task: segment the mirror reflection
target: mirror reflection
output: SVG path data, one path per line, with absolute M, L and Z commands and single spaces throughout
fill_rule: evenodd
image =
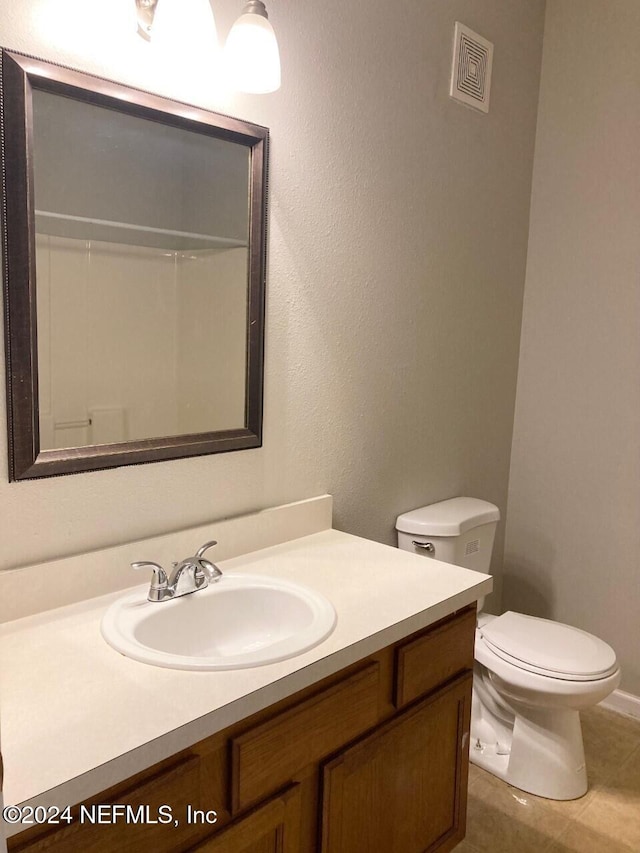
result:
M 1 49 L 0 120 L 3 203 L 0 207 L 3 240 L 9 480 L 19 480 L 261 447 L 262 439 L 268 128 L 184 104 L 28 56 Z
M 41 449 L 69 448 L 245 427 L 249 243 L 250 151 L 247 146 L 37 89 L 33 91 L 33 157 L 36 269 L 38 409 Z

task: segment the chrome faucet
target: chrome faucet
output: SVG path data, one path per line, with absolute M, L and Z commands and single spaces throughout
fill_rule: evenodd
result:
M 173 562 L 173 571 L 169 579 L 163 567 L 149 560 L 130 563 L 133 569 L 151 568 L 154 572 L 147 597 L 150 602 L 160 602 L 182 596 L 205 588 L 211 583 L 217 582 L 222 575 L 221 570 L 213 563 L 204 558 L 204 553 L 210 548 L 217 544 L 215 540 L 204 544 L 195 555 L 178 562 Z

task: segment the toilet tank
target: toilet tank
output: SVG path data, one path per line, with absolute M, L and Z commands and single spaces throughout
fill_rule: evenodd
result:
M 489 573 L 493 543 L 500 514 L 498 507 L 484 500 L 466 497 L 457 497 L 404 513 L 397 518 L 398 544 L 399 549 L 410 551 L 480 572 Z

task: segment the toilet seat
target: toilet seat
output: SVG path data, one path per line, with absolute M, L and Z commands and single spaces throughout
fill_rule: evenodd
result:
M 606 678 L 616 672 L 618 666 L 615 653 L 609 645 L 598 638 L 579 629 L 553 621 L 508 611 L 478 628 L 485 645 L 498 657 L 519 669 L 551 678 L 569 681 L 594 681 Z

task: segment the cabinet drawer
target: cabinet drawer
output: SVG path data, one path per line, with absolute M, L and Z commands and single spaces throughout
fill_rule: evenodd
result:
M 119 816 L 117 823 L 91 823 L 87 815 L 91 814 L 91 804 L 85 805 L 85 815 L 82 823 L 75 819 L 73 823 L 32 840 L 24 841 L 19 836 L 9 841 L 9 850 L 13 853 L 88 853 L 126 853 L 170 853 L 176 849 L 177 840 L 190 832 L 189 827 L 185 826 L 185 818 L 188 804 L 197 804 L 199 799 L 199 758 L 195 756 L 186 756 L 176 764 L 160 772 L 132 788 L 125 788 L 97 801 L 102 804 L 122 804 L 130 807 L 129 816 Z M 176 828 L 172 820 L 168 823 L 154 823 L 148 822 L 159 818 L 158 808 L 162 805 L 169 805 L 174 819 L 180 820 L 181 827 Z
M 458 673 L 473 667 L 473 658 L 476 618 L 476 609 L 472 606 L 455 616 L 433 626 L 425 634 L 396 647 L 396 670 L 394 698 L 396 707 L 400 708 L 422 695 L 427 693 L 448 680 Z
M 296 785 L 229 825 L 213 836 L 190 849 L 188 853 L 300 853 L 300 789 Z
M 312 763 L 320 760 L 378 722 L 378 708 L 380 669 L 378 662 L 373 662 L 344 680 L 289 709 L 238 737 L 232 738 L 232 813 L 241 810 L 296 779 L 296 774 Z

